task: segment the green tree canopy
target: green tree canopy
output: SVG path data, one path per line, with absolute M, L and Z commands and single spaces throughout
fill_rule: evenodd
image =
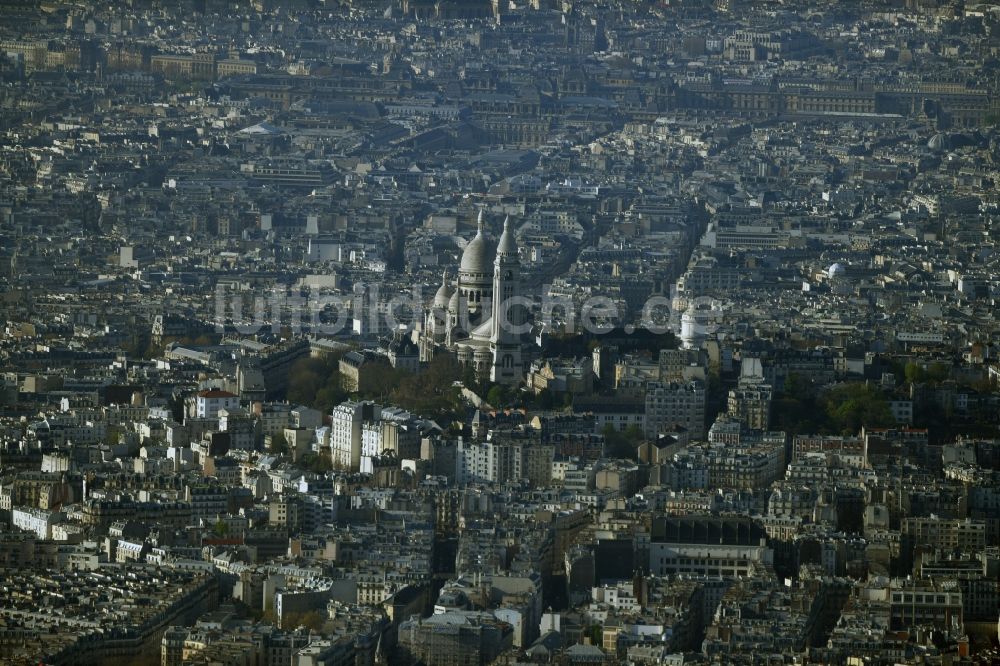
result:
M 287 441 L 282 431 L 272 435 L 268 452 L 275 455 L 283 455 L 288 453 L 289 449 Z
M 345 400 L 349 396 L 341 387 L 339 368 L 340 353 L 332 353 L 319 357 L 309 357 L 298 360 L 292 367 L 289 373 L 289 387 L 287 393 L 287 400 L 295 405 L 302 404 L 319 410 L 325 414 L 331 412 L 333 407 Z
M 636 425 L 631 425 L 622 432 L 609 423 L 604 426 L 602 433 L 605 439 L 605 446 L 606 454 L 611 457 L 635 459 L 637 453 L 637 447 L 645 438 L 643 431 Z
M 461 395 L 461 391 L 455 382 L 461 382 L 464 375 L 464 367 L 450 356 L 440 355 L 435 357 L 421 373 L 405 375 L 390 395 L 390 400 L 395 404 L 415 413 L 431 417 L 458 417 L 464 409 L 464 401 Z
M 836 386 L 824 394 L 822 400 L 826 416 L 832 431 L 848 434 L 855 434 L 863 427 L 870 428 L 889 427 L 895 424 L 888 402 L 880 390 L 865 383 L 855 382 Z
M 292 612 L 283 615 L 281 626 L 285 631 L 291 631 L 301 626 L 316 632 L 321 631 L 326 620 L 324 614 L 317 610 L 311 610 L 300 613 Z

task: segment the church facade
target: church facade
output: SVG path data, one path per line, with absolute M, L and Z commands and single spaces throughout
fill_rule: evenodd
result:
M 505 219 L 503 231 L 494 249 L 484 233 L 482 212 L 480 212 L 477 233 L 464 249 L 459 266 L 457 281 L 452 284 L 446 272 L 425 317 L 418 341 L 421 362 L 430 361 L 436 354 L 447 353 L 454 355 L 459 362 L 474 369 L 479 379 L 514 386 L 524 380 L 527 357 L 524 341 L 528 327 L 529 302 L 521 294 L 520 264 L 515 237 L 509 218 Z

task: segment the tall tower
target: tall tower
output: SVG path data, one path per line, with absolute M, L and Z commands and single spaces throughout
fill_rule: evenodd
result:
M 527 312 L 523 304 L 511 301 L 519 295 L 520 267 L 517 248 L 508 216 L 504 223 L 503 232 L 498 243 L 494 268 L 492 314 L 492 328 L 490 340 L 490 349 L 492 357 L 490 376 L 491 381 L 503 384 L 517 384 L 523 379 L 522 336 L 521 330 L 527 319 Z

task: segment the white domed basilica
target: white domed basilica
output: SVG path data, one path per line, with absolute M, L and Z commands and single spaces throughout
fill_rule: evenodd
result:
M 462 364 L 473 367 L 480 379 L 505 384 L 518 384 L 524 379 L 526 348 L 524 341 L 528 308 L 515 297 L 520 297 L 520 265 L 514 232 L 507 217 L 495 251 L 484 233 L 482 211 L 480 211 L 477 233 L 464 249 L 459 266 L 457 283 L 453 287 L 446 272 L 419 333 L 420 361 L 428 361 L 439 353 L 452 353 Z

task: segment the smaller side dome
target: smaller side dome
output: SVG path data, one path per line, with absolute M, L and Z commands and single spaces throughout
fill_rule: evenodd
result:
M 442 277 L 442 282 L 435 295 L 433 304 L 435 308 L 443 310 L 447 309 L 454 290 L 452 286 L 448 282 L 447 272 L 445 272 Z

